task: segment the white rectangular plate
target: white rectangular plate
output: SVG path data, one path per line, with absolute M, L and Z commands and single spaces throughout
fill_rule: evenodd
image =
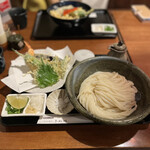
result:
M 117 30 L 115 25 L 113 24 L 109 24 L 97 23 L 93 23 L 95 24 L 91 24 L 91 31 L 94 33 L 117 33 Z M 108 28 L 111 29 L 113 30 L 108 30 Z
M 1 117 L 14 117 L 29 116 L 40 116 L 44 114 L 45 114 L 46 102 L 47 95 L 44 93 L 38 93 L 28 94 L 24 93 L 19 95 L 24 95 L 28 96 L 30 100 L 29 101 L 27 105 L 24 109 L 22 113 L 18 114 L 8 114 L 6 110 L 7 104 L 7 100 L 5 100 L 1 114 Z M 39 100 L 38 97 L 39 96 L 43 97 L 42 98 L 42 106 L 40 106 L 41 108 L 39 109 L 41 110 L 36 113 L 25 113 L 25 111 L 29 104 L 30 105 L 33 101 L 33 96 L 34 98 L 34 102 L 35 101 L 37 100 L 37 104 Z M 11 95 L 18 95 L 16 94 L 8 94 Z M 35 98 L 37 97 L 37 98 L 36 100 Z

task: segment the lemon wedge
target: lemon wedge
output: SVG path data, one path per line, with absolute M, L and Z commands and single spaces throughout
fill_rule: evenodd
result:
M 17 96 L 7 96 L 7 100 L 8 102 L 13 108 L 20 109 L 24 108 L 27 104 L 29 100 L 29 97 L 25 96 L 15 95 Z

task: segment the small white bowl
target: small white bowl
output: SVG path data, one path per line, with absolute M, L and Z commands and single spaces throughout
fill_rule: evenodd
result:
M 85 49 L 81 49 L 77 51 L 74 53 L 74 55 L 75 59 L 80 62 L 81 61 L 82 61 L 89 58 L 95 57 L 95 55 L 91 50 Z

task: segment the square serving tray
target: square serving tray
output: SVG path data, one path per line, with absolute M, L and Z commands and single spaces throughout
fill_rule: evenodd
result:
M 115 25 L 108 10 L 104 10 L 98 9 L 93 12 L 96 16 L 92 17 L 94 16 L 88 17 L 88 18 L 83 24 L 77 27 L 71 27 L 73 28 L 65 27 L 61 26 L 55 23 L 51 18 L 47 12 L 42 10 L 40 11 L 38 11 L 35 21 L 34 26 L 32 32 L 31 38 L 32 40 L 57 39 L 80 39 L 105 38 L 115 38 L 117 35 L 117 33 L 96 33 L 96 34 L 92 32 L 91 27 L 92 24 L 98 23 L 107 24 L 111 24 Z
M 35 126 L 44 125 L 55 125 L 76 124 L 96 124 L 96 123 L 86 118 L 82 115 L 79 113 L 74 109 L 69 113 L 66 115 L 61 116 L 53 114 L 46 108 L 48 107 L 46 107 L 44 115 L 39 117 L 40 116 L 33 116 L 15 117 L 2 117 L 0 118 L 0 122 L 5 126 L 13 126 L 30 125 L 37 125 Z M 141 121 L 135 124 L 146 124 L 150 123 L 150 115 L 149 115 Z M 129 53 L 128 56 L 128 61 L 131 62 L 132 62 L 132 58 L 131 60 Z M 12 91 L 12 94 L 16 94 L 16 92 Z M 65 89 L 65 85 L 61 88 Z M 51 93 L 47 93 L 47 97 L 49 94 Z M 101 55 L 95 55 L 98 56 L 103 56 Z

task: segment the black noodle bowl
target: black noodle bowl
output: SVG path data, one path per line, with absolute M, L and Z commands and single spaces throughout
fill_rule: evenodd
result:
M 85 22 L 88 17 L 88 15 L 85 17 L 83 17 L 79 19 L 68 20 L 66 19 L 60 19 L 52 16 L 50 13 L 51 10 L 56 10 L 57 8 L 69 5 L 73 5 L 75 7 L 81 7 L 85 10 L 88 11 L 92 8 L 90 6 L 84 3 L 73 1 L 66 1 L 62 2 L 59 2 L 52 5 L 47 9 L 47 12 L 53 20 L 55 22 L 59 25 L 61 26 L 70 27 L 76 27 L 80 25 Z

